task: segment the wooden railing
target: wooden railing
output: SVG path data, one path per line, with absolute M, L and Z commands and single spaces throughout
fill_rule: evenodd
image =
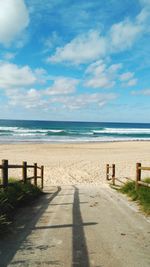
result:
M 1 173 L 1 179 L 0 188 L 6 188 L 9 186 L 13 185 L 13 183 L 10 183 L 9 180 L 9 169 L 22 169 L 22 179 L 18 180 L 19 181 L 24 183 L 24 184 L 28 182 L 26 181 L 30 181 L 33 180 L 35 186 L 38 186 L 37 179 L 41 179 L 41 187 L 43 190 L 44 182 L 44 166 L 38 167 L 36 162 L 32 165 L 28 165 L 27 162 L 23 161 L 22 164 L 23 165 L 19 165 L 9 164 L 8 160 L 2 160 L 2 164 L 0 165 Z M 33 169 L 33 176 L 29 177 L 28 178 L 27 171 L 29 169 Z M 38 175 L 38 170 L 40 170 L 40 175 Z
M 141 181 L 141 171 L 150 171 L 150 167 L 142 167 L 141 163 L 136 163 L 136 189 L 141 185 L 145 186 L 150 188 L 150 184 L 143 181 Z
M 141 181 L 141 171 L 150 171 L 150 167 L 144 167 L 140 164 L 142 163 L 136 163 L 136 174 L 135 185 L 136 189 L 141 185 L 145 186 L 150 188 L 150 184 L 143 181 Z M 115 164 L 109 165 L 110 164 L 106 164 L 106 180 L 112 180 L 112 184 L 114 185 L 116 184 L 116 180 L 120 182 L 121 183 L 126 183 L 124 182 L 115 175 L 116 171 Z M 134 180 L 129 177 L 121 177 L 124 179 L 131 181 L 132 181 Z M 112 169 L 112 170 L 110 173 L 110 169 Z
M 109 165 L 108 163 L 106 166 L 106 180 L 112 180 L 113 185 L 115 185 L 115 164 Z M 111 169 L 111 174 L 110 172 Z

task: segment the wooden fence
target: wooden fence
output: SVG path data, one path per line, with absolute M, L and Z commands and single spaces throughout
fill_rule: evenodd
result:
M 150 184 L 143 181 L 141 181 L 141 171 L 150 171 L 150 167 L 144 167 L 140 164 L 142 163 L 136 163 L 136 188 L 137 188 L 141 185 L 145 186 L 150 188 Z
M 150 167 L 144 167 L 140 164 L 142 163 L 136 163 L 136 174 L 135 185 L 136 189 L 141 185 L 145 186 L 150 188 L 150 184 L 143 181 L 141 181 L 141 171 L 150 171 Z M 117 177 L 116 178 L 115 172 L 116 174 L 116 168 L 115 164 L 109 165 L 108 163 L 106 166 L 106 180 L 112 180 L 112 184 L 114 185 L 116 184 L 116 180 L 122 183 L 125 183 L 122 180 Z M 130 181 L 132 181 L 134 180 L 128 177 L 124 177 L 122 178 L 126 179 Z M 111 173 L 110 170 L 110 169 L 112 169 Z
M 112 180 L 113 185 L 115 185 L 115 164 L 109 165 L 108 163 L 106 166 L 106 180 Z M 110 172 L 111 169 L 111 174 Z
M 19 165 L 9 164 L 8 160 L 2 160 L 2 164 L 0 165 L 1 173 L 1 179 L 0 188 L 6 188 L 9 186 L 13 185 L 13 183 L 10 183 L 9 180 L 9 169 L 22 169 L 22 179 L 18 180 L 20 182 L 27 183 L 27 181 L 31 181 L 33 180 L 35 186 L 37 186 L 37 179 L 41 179 L 41 187 L 43 190 L 44 182 L 44 166 L 38 167 L 36 162 L 32 165 L 28 165 L 26 161 L 24 161 L 23 160 L 22 165 Z M 33 169 L 33 176 L 29 177 L 28 178 L 27 171 L 29 169 Z M 40 171 L 40 175 L 38 177 L 38 170 Z

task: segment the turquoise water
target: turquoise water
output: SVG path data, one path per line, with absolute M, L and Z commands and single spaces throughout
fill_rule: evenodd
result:
M 54 143 L 63 142 L 96 142 L 132 140 L 150 140 L 150 124 L 132 123 L 120 123 L 82 122 L 72 122 L 40 121 L 6 120 L 0 120 L 0 143 L 25 142 L 56 142 Z

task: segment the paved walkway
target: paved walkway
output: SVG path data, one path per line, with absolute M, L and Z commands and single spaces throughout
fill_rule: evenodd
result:
M 37 266 L 45 267 L 49 266 L 58 267 L 132 267 L 150 267 L 150 222 L 139 213 L 132 203 L 128 203 L 125 197 L 119 194 L 105 185 L 95 186 L 85 185 L 87 186 L 75 186 L 53 187 L 48 189 L 47 193 L 31 207 L 27 207 L 20 211 L 16 221 L 15 229 L 11 236 L 0 242 L 0 267 L 10 266 L 13 267 L 39 267 Z

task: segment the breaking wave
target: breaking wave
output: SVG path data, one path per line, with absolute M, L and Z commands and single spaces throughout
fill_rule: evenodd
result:
M 107 127 L 110 123 L 105 123 L 106 127 L 102 127 L 98 127 L 98 123 L 93 124 L 87 123 L 79 123 L 76 125 L 73 123 L 66 122 L 60 123 L 61 122 L 55 123 L 50 122 L 43 127 L 43 123 L 38 123 L 37 126 L 35 121 L 33 126 L 30 122 L 31 125 L 25 126 L 25 122 L 21 121 L 21 127 L 17 127 L 18 123 L 14 126 L 6 126 L 1 124 L 0 129 L 0 142 L 8 140 L 11 142 L 22 142 L 26 141 L 41 142 L 98 142 L 102 141 L 103 142 L 113 141 L 136 140 L 150 140 L 150 124 L 147 128 L 143 126 L 140 129 L 140 124 L 136 127 L 131 125 L 128 127 L 118 127 L 116 126 L 124 126 L 123 122 L 117 125 L 113 125 L 113 127 Z

